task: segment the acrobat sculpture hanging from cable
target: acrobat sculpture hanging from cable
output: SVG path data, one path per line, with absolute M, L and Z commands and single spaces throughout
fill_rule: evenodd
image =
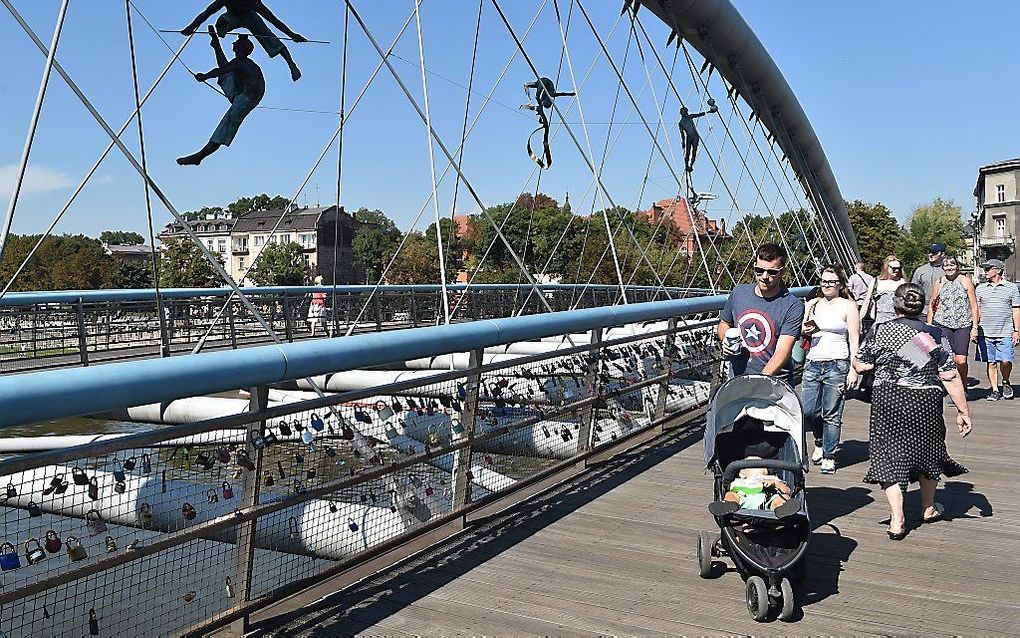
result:
M 529 89 L 535 91 L 535 104 L 528 103 L 519 108 L 536 111 L 540 126 L 532 132 L 527 141 L 527 151 L 532 160 L 542 169 L 548 169 L 552 164 L 551 152 L 549 144 L 549 137 L 550 125 L 546 111 L 552 108 L 554 99 L 558 97 L 575 96 L 574 92 L 557 92 L 553 81 L 546 77 L 542 77 L 537 80 L 524 85 L 525 94 L 530 99 Z M 531 138 L 539 131 L 543 131 L 543 156 L 538 156 L 532 151 Z
M 681 117 L 679 124 L 681 139 L 684 150 L 685 171 L 692 174 L 700 142 L 700 136 L 694 121 L 695 119 L 711 113 L 719 111 L 714 100 L 710 98 L 708 101 L 709 110 L 691 115 L 687 107 L 682 107 L 680 111 Z
M 290 52 L 277 35 L 272 32 L 266 22 L 276 26 L 282 33 L 299 43 L 308 41 L 305 37 L 293 31 L 268 8 L 262 0 L 215 0 L 192 21 L 188 26 L 181 30 L 182 34 L 188 36 L 193 34 L 204 21 L 219 11 L 225 9 L 225 13 L 217 19 L 215 26 L 219 36 L 223 37 L 233 29 L 242 28 L 248 30 L 259 42 L 270 57 L 282 56 L 290 68 L 292 79 L 296 82 L 302 75 Z
M 265 93 L 266 86 L 262 70 L 250 57 L 254 50 L 254 46 L 247 35 L 238 36 L 233 44 L 234 58 L 228 61 L 221 46 L 219 37 L 214 27 L 210 26 L 209 32 L 218 67 L 206 73 L 196 73 L 194 78 L 200 82 L 215 78 L 218 84 L 231 105 L 212 135 L 208 143 L 198 152 L 176 159 L 179 165 L 199 165 L 203 160 L 221 147 L 230 145 L 244 120 L 260 103 Z

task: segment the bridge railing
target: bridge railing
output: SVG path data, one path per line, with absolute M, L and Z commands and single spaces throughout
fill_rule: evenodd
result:
M 264 329 L 236 297 L 224 308 L 229 289 L 163 289 L 158 303 L 154 290 L 121 290 L 12 293 L 0 300 L 0 373 L 57 367 L 85 366 L 127 359 L 189 353 L 203 339 L 203 350 L 229 349 L 272 342 Z M 284 342 L 313 337 L 307 316 L 312 292 L 326 292 L 326 318 L 317 328 L 318 333 L 340 334 L 434 325 L 444 320 L 442 288 L 438 286 L 381 286 L 373 295 L 373 286 L 276 287 L 248 288 L 243 291 Z M 455 285 L 447 289 L 454 322 L 547 312 L 542 302 L 527 285 Z M 555 311 L 612 305 L 619 299 L 618 287 L 549 284 L 541 286 L 543 300 Z M 628 288 L 628 301 L 641 302 L 706 294 L 706 290 L 633 286 Z M 162 305 L 163 321 L 158 316 Z
M 200 634 L 215 627 L 244 622 L 253 613 L 303 589 L 494 504 L 527 492 L 525 488 L 596 456 L 603 456 L 706 405 L 718 357 L 714 332 L 723 297 L 704 297 L 362 335 L 338 339 L 0 377 L 0 426 L 104 411 L 248 387 L 248 411 L 0 461 L 0 494 L 5 497 L 0 628 L 9 633 L 79 636 L 95 630 L 104 635 Z M 270 386 L 314 375 L 332 393 L 311 399 L 299 390 L 270 390 Z M 516 356 L 492 354 L 492 349 L 520 343 Z M 385 367 L 433 368 L 409 372 L 378 370 Z M 567 334 L 570 340 L 533 341 Z

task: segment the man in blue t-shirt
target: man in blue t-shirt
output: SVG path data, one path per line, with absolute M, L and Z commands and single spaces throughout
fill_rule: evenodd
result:
M 755 283 L 737 285 L 731 293 L 721 313 L 718 329 L 718 336 L 723 345 L 723 353 L 731 359 L 733 376 L 758 373 L 772 375 L 779 373 L 786 368 L 795 342 L 800 335 L 804 312 L 804 302 L 790 293 L 782 279 L 788 256 L 784 248 L 774 243 L 765 243 L 758 248 L 754 267 Z M 740 330 L 741 346 L 734 348 L 726 343 L 725 332 L 734 327 Z

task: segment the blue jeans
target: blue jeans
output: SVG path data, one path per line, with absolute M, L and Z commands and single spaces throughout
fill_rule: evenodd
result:
M 850 365 L 848 360 L 830 360 L 828 361 L 806 361 L 803 373 L 802 403 L 807 424 L 813 433 L 816 445 L 821 441 L 823 450 L 823 458 L 832 459 L 840 440 L 841 421 L 845 400 L 845 384 Z

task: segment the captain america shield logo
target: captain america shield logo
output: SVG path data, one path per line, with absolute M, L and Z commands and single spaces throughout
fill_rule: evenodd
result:
M 767 350 L 773 345 L 773 339 L 776 332 L 774 323 L 770 317 L 758 310 L 750 309 L 738 315 L 737 326 L 741 332 L 745 347 L 752 356 Z

